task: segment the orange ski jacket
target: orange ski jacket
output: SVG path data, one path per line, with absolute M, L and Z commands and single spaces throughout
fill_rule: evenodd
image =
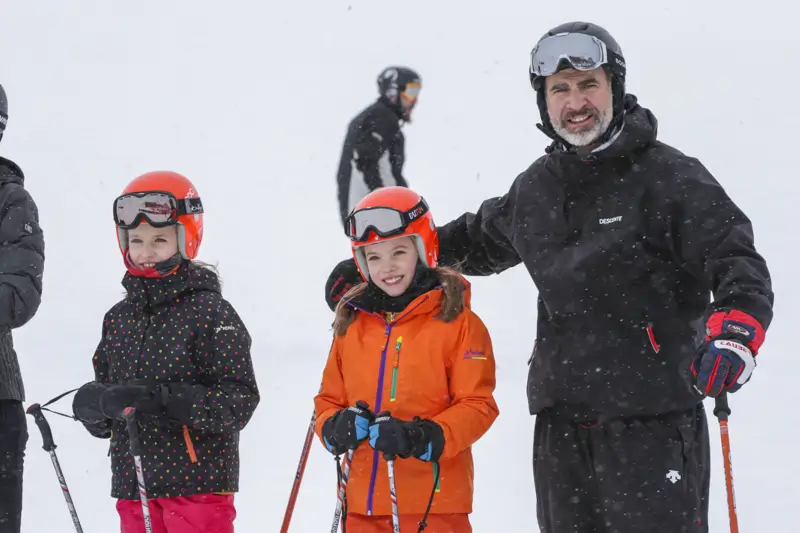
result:
M 417 416 L 437 422 L 443 430 L 445 445 L 439 461 L 439 480 L 430 513 L 472 513 L 474 471 L 471 447 L 490 427 L 499 413 L 493 394 L 495 387 L 495 363 L 490 336 L 484 324 L 470 308 L 470 287 L 465 279 L 465 310 L 448 324 L 433 317 L 438 313 L 443 291 L 438 287 L 418 297 L 394 317 L 375 314 L 361 310 L 343 336 L 335 336 L 323 374 L 320 392 L 315 396 L 316 432 L 321 441 L 322 424 L 337 411 L 363 400 L 375 414 L 388 409 L 395 418 L 410 420 Z M 364 441 L 354 454 L 346 492 L 348 512 L 369 515 L 390 515 L 391 507 L 386 461 Z M 435 465 L 412 457 L 395 461 L 395 480 L 401 514 L 424 514 L 431 494 L 435 477 Z

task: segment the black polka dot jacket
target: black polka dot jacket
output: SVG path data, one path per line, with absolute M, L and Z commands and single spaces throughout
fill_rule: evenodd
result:
M 157 383 L 169 383 L 181 391 L 182 414 L 170 413 L 169 405 L 164 416 L 139 415 L 139 430 L 144 452 L 141 459 L 148 497 L 155 498 L 207 493 L 238 492 L 239 468 L 239 434 L 251 418 L 260 400 L 250 354 L 251 339 L 245 326 L 229 302 L 222 298 L 219 279 L 211 270 L 186 261 L 176 272 L 163 278 L 135 277 L 127 273 L 122 281 L 128 295 L 107 312 L 103 325 L 103 337 L 93 358 L 95 381 L 111 384 L 134 380 L 151 380 Z M 112 498 L 138 499 L 137 481 L 124 422 L 107 420 L 96 424 L 85 424 L 90 433 L 100 438 L 109 438 L 112 473 Z

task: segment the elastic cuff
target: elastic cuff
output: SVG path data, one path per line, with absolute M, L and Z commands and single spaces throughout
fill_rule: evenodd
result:
M 441 427 L 436 423 L 430 420 L 424 420 L 421 423 L 425 437 L 425 446 L 419 457 L 424 460 L 433 462 L 437 462 L 440 458 L 444 450 L 445 442 L 443 431 Z
M 189 426 L 193 426 L 193 411 L 200 388 L 205 389 L 202 392 L 203 396 L 207 390 L 204 386 L 178 382 L 161 384 L 161 401 L 164 402 L 164 411 L 167 417 L 180 423 Z
M 719 311 L 712 314 L 709 318 L 706 324 L 707 334 L 706 341 L 718 338 L 723 338 L 738 339 L 744 342 L 752 351 L 755 356 L 765 340 L 765 330 L 755 318 L 744 312 L 736 310 L 731 310 L 727 311 Z

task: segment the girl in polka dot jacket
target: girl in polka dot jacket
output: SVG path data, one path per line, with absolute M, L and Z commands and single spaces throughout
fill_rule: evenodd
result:
M 105 314 L 101 340 L 93 358 L 95 379 L 80 388 L 73 402 L 73 412 L 93 436 L 110 439 L 112 497 L 116 498 L 122 533 L 144 532 L 143 510 L 138 498 L 137 480 L 123 413 L 126 407 L 135 407 L 142 446 L 143 473 L 154 533 L 232 532 L 235 513 L 232 494 L 238 491 L 239 469 L 239 433 L 251 419 L 259 399 L 250 353 L 251 338 L 232 305 L 221 296 L 219 280 L 212 270 L 193 261 L 202 238 L 202 205 L 191 182 L 177 173 L 158 171 L 135 178 L 113 204 L 120 248 L 128 271 L 122 280 L 128 295 Z

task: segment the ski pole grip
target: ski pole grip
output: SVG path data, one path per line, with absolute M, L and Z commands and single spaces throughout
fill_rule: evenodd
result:
M 727 393 L 723 391 L 715 398 L 715 407 L 713 413 L 719 420 L 723 421 L 727 421 L 728 417 L 731 413 L 730 407 L 729 407 L 727 399 Z
M 55 450 L 57 446 L 55 445 L 51 429 L 43 414 L 42 409 L 40 404 L 34 403 L 26 409 L 26 413 L 34 418 L 35 422 L 41 433 L 43 442 L 43 449 L 48 452 Z
M 142 448 L 136 420 L 136 410 L 132 407 L 127 407 L 124 411 L 124 417 L 126 421 L 127 431 L 129 435 L 131 455 L 135 456 L 141 456 L 142 452 Z

